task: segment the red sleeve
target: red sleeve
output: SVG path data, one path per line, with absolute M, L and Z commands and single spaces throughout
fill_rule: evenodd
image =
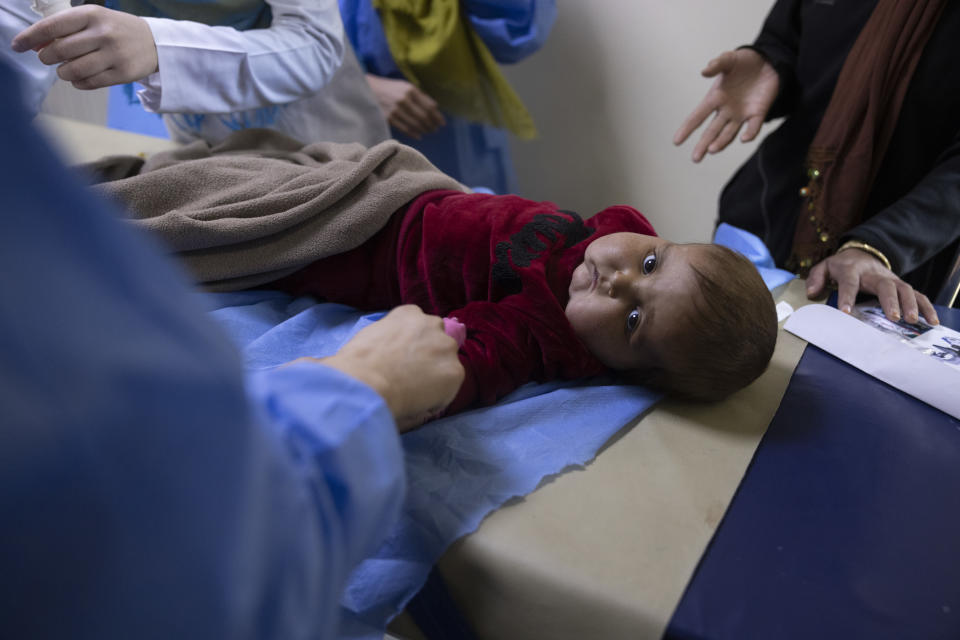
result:
M 514 295 L 497 302 L 475 302 L 449 314 L 462 322 L 467 328 L 467 337 L 460 349 L 460 359 L 465 368 L 466 376 L 458 394 L 445 413 L 452 414 L 471 407 L 491 405 L 519 387 L 531 381 L 540 382 L 556 379 L 570 379 L 598 374 L 604 371 L 603 367 L 586 349 L 573 333 L 558 307 L 560 316 L 552 320 L 543 317 L 542 310 L 531 310 L 529 302 L 520 295 Z
M 464 381 L 455 399 L 446 410 L 447 415 L 475 406 L 485 406 L 491 404 L 531 379 L 540 361 L 539 350 L 528 325 L 526 315 L 505 300 L 498 303 L 486 302 L 474 302 L 448 315 L 455 317 L 467 327 L 467 336 L 458 353 L 466 373 Z

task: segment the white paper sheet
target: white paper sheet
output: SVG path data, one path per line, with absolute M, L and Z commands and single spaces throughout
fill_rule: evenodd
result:
M 874 305 L 858 305 L 854 315 L 848 315 L 826 305 L 808 305 L 794 312 L 785 324 L 786 330 L 819 347 L 870 375 L 956 418 L 960 418 L 960 333 L 941 326 L 931 327 L 922 322 L 912 325 L 887 321 L 877 316 Z
M 788 317 L 793 313 L 794 309 L 790 304 L 785 301 L 781 301 L 776 304 L 777 320 L 778 324 Z

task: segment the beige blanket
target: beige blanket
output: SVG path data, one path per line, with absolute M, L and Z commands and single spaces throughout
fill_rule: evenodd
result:
M 93 186 L 109 197 L 119 200 L 137 224 L 161 238 L 180 257 L 199 282 L 212 291 L 232 291 L 261 285 L 289 274 L 320 258 L 340 253 L 360 245 L 384 226 L 392 214 L 422 192 L 437 189 L 467 190 L 462 185 L 434 167 L 418 152 L 391 139 L 368 149 L 356 144 L 316 143 L 305 146 L 274 131 L 242 130 L 215 147 L 200 142 L 152 156 L 133 176 Z M 109 171 L 102 162 L 99 169 Z

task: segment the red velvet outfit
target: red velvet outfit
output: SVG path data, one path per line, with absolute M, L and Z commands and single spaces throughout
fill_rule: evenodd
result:
M 602 373 L 606 370 L 585 348 L 566 319 L 564 311 L 573 270 L 582 262 L 586 246 L 596 237 L 622 231 L 655 235 L 650 223 L 636 210 L 626 206 L 612 206 L 584 221 L 575 213 L 558 210 L 554 204 L 515 197 L 442 191 L 426 192 L 395 214 L 385 228 L 361 246 L 348 252 L 315 262 L 292 275 L 267 286 L 296 294 L 308 294 L 367 310 L 381 310 L 412 302 L 431 314 L 455 317 L 467 327 L 467 338 L 460 350 L 460 358 L 466 369 L 466 379 L 448 413 L 476 405 L 488 405 L 526 382 L 578 378 Z

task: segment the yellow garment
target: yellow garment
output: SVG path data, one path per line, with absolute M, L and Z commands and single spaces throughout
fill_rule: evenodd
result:
M 467 16 L 461 12 L 459 0 L 373 0 L 373 5 L 378 11 L 391 53 L 398 67 L 408 80 L 436 100 L 442 109 L 470 120 L 506 128 L 521 139 L 535 138 L 536 129 L 530 114 L 499 69 L 495 60 L 482 40 L 469 25 Z

